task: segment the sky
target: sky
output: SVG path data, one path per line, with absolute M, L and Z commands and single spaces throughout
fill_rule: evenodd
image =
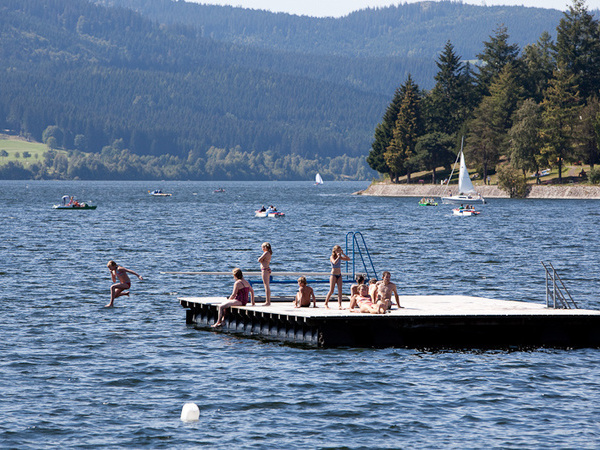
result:
M 300 15 L 307 15 L 317 17 L 339 17 L 344 16 L 354 11 L 371 7 L 382 7 L 406 3 L 411 3 L 418 0 L 397 1 L 385 0 L 186 0 L 207 4 L 239 6 L 243 8 L 268 10 L 274 12 L 283 12 Z M 572 4 L 572 0 L 468 0 L 463 3 L 492 6 L 501 5 L 510 5 L 551 8 L 564 11 Z M 588 10 L 600 9 L 600 0 L 586 0 Z

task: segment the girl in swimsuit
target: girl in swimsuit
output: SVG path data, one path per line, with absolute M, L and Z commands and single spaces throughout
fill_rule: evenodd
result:
M 261 271 L 263 283 L 265 288 L 265 292 L 266 300 L 263 306 L 270 306 L 271 302 L 270 275 L 271 274 L 270 263 L 272 255 L 272 250 L 269 241 L 262 244 L 263 255 L 257 260 L 261 265 Z
M 109 307 L 114 306 L 114 301 L 117 297 L 130 295 L 128 290 L 131 286 L 131 281 L 127 273 L 133 274 L 141 280 L 143 280 L 142 276 L 133 271 L 120 266 L 114 261 L 111 260 L 106 264 L 111 274 L 111 277 L 114 284 L 111 287 L 111 295 L 110 302 L 104 306 Z
M 335 245 L 332 250 L 332 254 L 330 257 L 331 267 L 330 284 L 330 288 L 325 300 L 325 307 L 328 308 L 328 303 L 330 298 L 333 293 L 336 285 L 338 289 L 338 299 L 339 309 L 342 309 L 342 285 L 343 283 L 341 269 L 341 261 L 350 261 L 350 258 L 343 253 L 342 249 L 339 245 Z
M 218 317 L 216 322 L 211 327 L 217 327 L 222 326 L 222 324 L 226 308 L 233 306 L 245 306 L 248 301 L 248 294 L 250 294 L 251 302 L 251 306 L 255 305 L 254 291 L 250 283 L 243 278 L 242 269 L 236 268 L 232 271 L 235 281 L 232 294 L 227 300 L 219 305 L 218 310 Z
M 380 303 L 374 304 L 371 298 L 368 293 L 368 286 L 363 284 L 359 286 L 358 291 L 357 301 L 360 312 L 364 313 L 381 314 L 385 314 L 386 308 L 384 304 Z

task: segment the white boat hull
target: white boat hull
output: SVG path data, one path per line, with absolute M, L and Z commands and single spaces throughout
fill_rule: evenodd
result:
M 481 212 L 470 209 L 462 209 L 457 208 L 453 209 L 453 215 L 462 216 L 475 216 L 481 214 L 479 213 Z
M 266 218 L 266 217 L 270 218 L 283 217 L 286 215 L 282 212 L 262 211 L 255 211 L 255 217 L 262 218 Z
M 486 202 L 484 198 L 480 196 L 462 195 L 456 195 L 458 196 L 442 197 L 442 203 L 447 204 L 466 204 L 464 203 L 473 204 L 485 204 Z

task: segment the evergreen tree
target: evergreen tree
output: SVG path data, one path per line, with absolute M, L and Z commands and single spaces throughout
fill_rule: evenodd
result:
M 393 138 L 393 132 L 402 100 L 403 95 L 402 86 L 396 90 L 392 101 L 387 108 L 382 120 L 377 126 L 375 130 L 375 134 L 371 149 L 367 158 L 367 162 L 372 169 L 382 174 L 391 172 L 390 168 L 384 156 L 387 149 L 390 145 Z
M 450 136 L 446 134 L 438 132 L 432 132 L 419 137 L 416 147 L 416 156 L 423 169 L 432 171 L 432 183 L 436 185 L 437 181 L 436 168 L 442 166 L 450 166 L 457 156 L 452 151 L 454 144 L 454 139 Z
M 448 135 L 454 135 L 458 130 L 469 114 L 471 93 L 472 87 L 469 73 L 459 57 L 455 52 L 452 43 L 448 41 L 436 64 L 439 70 L 435 77 L 436 84 L 428 96 L 426 102 L 428 129 L 431 131 L 444 133 Z
M 500 25 L 494 32 L 495 34 L 491 36 L 489 41 L 484 43 L 484 51 L 476 56 L 481 60 L 478 76 L 478 86 L 481 96 L 488 95 L 490 85 L 506 65 L 511 64 L 518 71 L 520 67 L 520 63 L 518 59 L 520 49 L 517 44 L 508 44 L 509 34 L 508 36 L 507 29 L 504 25 Z
M 575 76 L 574 82 L 578 85 L 581 98 L 584 102 L 591 95 L 598 95 L 600 87 L 600 31 L 599 22 L 588 12 L 584 0 L 573 0 L 573 3 L 565 13 L 557 28 L 556 53 L 556 59 L 570 73 Z
M 597 96 L 589 97 L 588 103 L 582 109 L 579 116 L 580 120 L 576 120 L 575 134 L 576 156 L 582 162 L 588 164 L 592 167 L 600 161 L 600 102 Z
M 527 99 L 515 113 L 513 120 L 513 125 L 509 131 L 510 144 L 509 151 L 511 163 L 514 167 L 521 170 L 525 179 L 528 170 L 537 174 L 539 167 L 536 158 L 540 151 L 541 146 L 539 136 L 539 131 L 542 125 L 541 107 L 532 99 Z M 537 180 L 539 183 L 539 176 Z
M 511 116 L 522 94 L 522 90 L 517 81 L 511 65 L 506 65 L 490 87 L 490 95 L 484 97 L 474 113 L 474 117 L 469 126 L 468 149 L 465 153 L 469 154 L 469 161 L 474 161 L 482 169 L 484 182 L 487 182 L 487 177 L 489 170 L 494 168 L 498 162 L 502 151 L 506 148 L 507 133 L 512 124 Z
M 540 162 L 558 168 L 559 183 L 562 183 L 562 169 L 564 162 L 572 160 L 573 156 L 573 139 L 576 122 L 579 118 L 580 104 L 580 99 L 577 86 L 575 82 L 575 75 L 565 69 L 564 65 L 559 62 L 553 78 L 550 82 L 541 105 L 543 110 L 542 116 L 543 120 L 543 126 L 540 133 L 543 141 L 540 157 Z
M 417 139 L 422 132 L 422 121 L 419 89 L 412 79 L 410 74 L 401 89 L 403 96 L 393 132 L 393 137 L 384 155 L 389 167 L 393 170 L 396 175 L 401 171 L 405 171 L 407 175 L 407 183 L 410 183 L 411 173 L 414 169 L 416 165 L 415 155 L 416 156 L 415 148 Z
M 529 45 L 524 48 L 522 58 L 524 65 L 524 84 L 529 96 L 534 98 L 536 102 L 541 102 L 543 98 L 543 94 L 547 86 L 548 81 L 551 77 L 556 65 L 553 47 L 554 45 L 548 32 L 543 32 L 536 43 Z

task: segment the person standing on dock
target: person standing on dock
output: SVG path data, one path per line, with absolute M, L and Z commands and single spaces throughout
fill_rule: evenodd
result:
M 328 308 L 328 302 L 333 293 L 336 286 L 338 290 L 338 299 L 339 309 L 342 309 L 342 288 L 343 282 L 341 270 L 341 261 L 350 261 L 350 258 L 344 254 L 342 249 L 339 245 L 335 245 L 332 250 L 332 254 L 330 257 L 331 268 L 330 283 L 330 288 L 325 300 L 325 307 Z
M 233 306 L 245 306 L 248 302 L 248 296 L 250 293 L 251 305 L 255 307 L 255 298 L 253 289 L 250 283 L 243 278 L 243 273 L 241 269 L 236 268 L 232 271 L 235 281 L 232 294 L 227 300 L 219 305 L 218 310 L 218 315 L 217 322 L 211 326 L 214 328 L 221 326 L 225 313 L 226 308 Z
M 375 292 L 375 299 L 378 303 L 381 302 L 386 306 L 386 309 L 390 310 L 392 306 L 392 295 L 394 295 L 398 308 L 403 308 L 400 306 L 399 297 L 396 285 L 390 281 L 391 275 L 389 271 L 384 271 L 382 274 L 382 281 L 380 281 L 376 284 L 377 288 Z
M 142 276 L 133 271 L 117 265 L 115 261 L 111 260 L 106 264 L 111 274 L 111 277 L 114 284 L 111 287 L 111 296 L 110 301 L 105 307 L 114 307 L 114 301 L 117 297 L 130 295 L 128 290 L 131 286 L 131 281 L 127 273 L 131 273 L 136 276 L 141 280 L 143 280 Z
M 266 300 L 263 306 L 270 306 L 271 302 L 271 297 L 270 280 L 271 274 L 270 263 L 273 251 L 269 242 L 264 242 L 262 245 L 263 254 L 261 256 L 258 261 L 261 265 L 261 271 L 263 283 L 265 290 L 265 294 Z

